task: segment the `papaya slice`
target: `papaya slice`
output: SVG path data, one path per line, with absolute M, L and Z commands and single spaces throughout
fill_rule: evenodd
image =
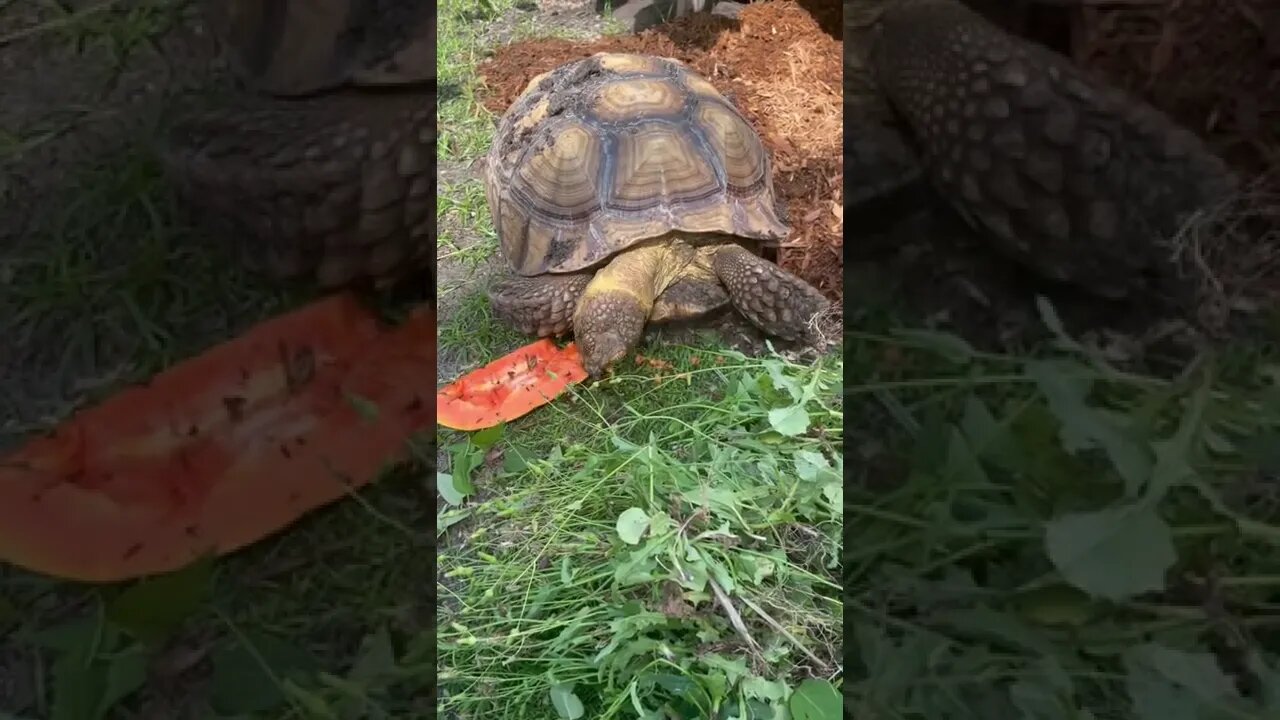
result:
M 504 356 L 458 379 L 438 391 L 436 397 L 436 415 L 438 423 L 452 429 L 468 431 L 482 429 L 516 419 L 551 401 L 572 384 L 580 382 L 587 377 L 576 344 L 570 343 L 561 350 L 548 338 L 543 338 Z
M 435 320 L 433 310 L 423 308 L 397 328 L 387 330 L 350 295 L 341 293 L 265 322 L 245 333 L 74 416 L 49 435 L 36 438 L 0 460 L 0 559 L 41 573 L 78 581 L 108 582 L 177 569 L 202 556 L 228 553 L 274 533 L 307 513 L 372 482 L 386 465 L 406 456 L 410 434 L 434 424 L 427 397 L 435 368 Z

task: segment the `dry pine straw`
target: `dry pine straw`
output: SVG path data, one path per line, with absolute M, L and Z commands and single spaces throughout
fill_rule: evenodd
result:
M 611 36 L 590 41 L 573 41 L 555 38 L 520 41 L 500 48 L 480 66 L 482 104 L 497 115 L 505 111 L 533 77 L 563 64 L 601 52 L 629 52 L 677 58 L 711 82 L 737 106 L 760 133 L 774 160 L 774 187 L 787 206 L 792 232 L 779 251 L 779 264 L 815 285 L 837 304 L 842 300 L 843 188 L 842 39 L 825 31 L 816 18 L 794 0 L 769 0 L 748 5 L 736 20 L 696 14 L 636 35 Z

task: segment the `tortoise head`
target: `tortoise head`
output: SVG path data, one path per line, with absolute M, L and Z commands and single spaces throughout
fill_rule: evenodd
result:
M 225 45 L 232 67 L 254 90 L 278 96 L 299 96 L 313 94 L 345 85 L 417 85 L 435 81 L 434 38 L 434 4 L 425 0 L 203 0 L 203 9 L 215 36 Z

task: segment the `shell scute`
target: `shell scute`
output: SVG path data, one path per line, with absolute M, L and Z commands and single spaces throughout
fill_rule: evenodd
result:
M 674 231 L 729 234 L 767 242 L 783 240 L 788 231 L 773 191 L 770 159 L 759 136 L 737 109 L 705 80 L 677 61 L 651 56 L 603 53 L 559 67 L 533 79 L 501 120 L 486 166 L 486 191 L 503 252 L 515 272 L 524 275 L 576 271 L 592 267 L 633 244 Z

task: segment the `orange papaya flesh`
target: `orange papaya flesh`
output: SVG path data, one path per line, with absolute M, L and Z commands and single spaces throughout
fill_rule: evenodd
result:
M 435 317 L 425 308 L 394 329 L 387 330 L 349 294 L 332 296 L 259 325 L 243 335 L 162 372 L 146 384 L 127 389 L 97 406 L 80 412 L 46 436 L 35 438 L 0 461 L 0 560 L 64 579 L 94 582 L 114 581 L 177 569 L 202 556 L 231 552 L 274 533 L 307 513 L 373 481 L 385 466 L 406 456 L 409 436 L 434 424 L 427 398 L 435 367 Z
M 504 356 L 458 379 L 438 391 L 436 397 L 436 415 L 438 423 L 452 429 L 468 431 L 482 429 L 516 419 L 551 401 L 570 385 L 583 381 L 587 376 L 576 345 L 571 343 L 560 349 L 548 338 L 543 338 Z

